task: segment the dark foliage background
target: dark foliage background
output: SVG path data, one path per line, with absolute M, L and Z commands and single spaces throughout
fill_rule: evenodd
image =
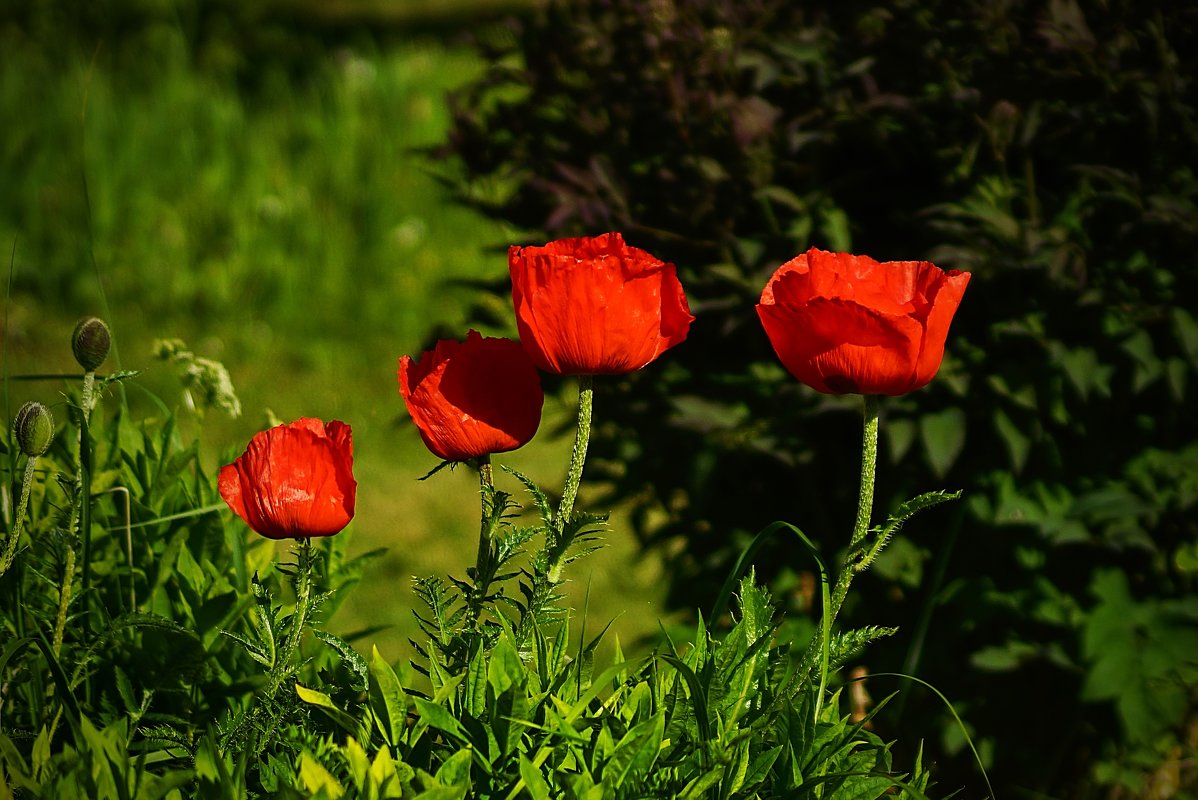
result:
M 706 606 L 746 537 L 778 517 L 796 522 L 832 550 L 848 537 L 856 485 L 858 421 L 856 398 L 827 398 L 801 387 L 778 367 L 752 307 L 776 265 L 812 245 L 891 259 L 924 258 L 974 272 L 939 376 L 926 391 L 885 403 L 879 508 L 940 486 L 967 491 L 957 510 L 923 517 L 860 584 L 850 621 L 901 625 L 901 635 L 864 656 L 872 671 L 905 670 L 931 682 L 952 699 L 982 746 L 1001 796 L 1172 796 L 1194 790 L 1198 716 L 1193 711 L 1198 605 L 1192 593 L 1198 564 L 1198 428 L 1193 411 L 1198 385 L 1197 97 L 1198 9 L 1161 0 L 853 3 L 692 0 L 589 0 L 551 3 L 542 14 L 479 40 L 495 67 L 456 99 L 456 123 L 444 152 L 458 168 L 464 200 L 547 239 L 621 229 L 629 241 L 677 264 L 697 318 L 689 341 L 621 386 L 598 382 L 593 472 L 607 478 L 615 495 L 636 505 L 640 540 L 670 557 L 673 603 Z M 968 754 L 936 697 L 911 685 L 879 725 L 907 746 L 927 736 L 942 789 L 978 785 Z M 781 587 L 796 586 L 806 564 L 787 542 L 758 560 Z M 895 687 L 876 679 L 875 695 Z

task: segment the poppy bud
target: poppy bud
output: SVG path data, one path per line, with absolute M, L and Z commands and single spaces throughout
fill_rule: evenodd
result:
M 72 348 L 74 356 L 79 364 L 87 371 L 94 371 L 106 360 L 111 344 L 111 335 L 108 327 L 104 321 L 96 317 L 87 317 L 80 320 L 76 326 L 72 338 Z
M 13 421 L 13 435 L 23 453 L 30 457 L 40 456 L 46 452 L 53 438 L 54 432 L 54 420 L 48 408 L 39 402 L 28 402 L 19 409 Z

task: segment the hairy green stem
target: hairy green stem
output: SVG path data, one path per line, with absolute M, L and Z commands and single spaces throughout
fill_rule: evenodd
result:
M 823 629 L 830 630 L 847 595 L 866 538 L 869 531 L 874 497 L 877 455 L 880 399 L 874 395 L 864 395 L 861 471 L 857 513 L 848 550 L 825 613 L 828 617 L 827 624 L 818 629 L 805 654 L 798 675 L 806 675 L 820 656 L 826 665 L 826 643 Z
M 581 375 L 579 379 L 579 402 L 576 434 L 563 493 L 556 518 L 556 527 L 559 533 L 568 524 L 581 480 L 590 435 L 593 400 L 593 375 Z
M 870 527 L 875 486 L 879 419 L 879 398 L 875 395 L 864 395 L 864 419 L 860 482 L 857 515 L 846 558 L 832 595 L 831 613 L 833 622 L 847 594 L 863 544 Z
M 489 453 L 478 458 L 481 504 L 481 513 L 480 532 L 476 568 L 480 576 L 486 573 L 492 549 L 492 531 L 490 507 L 493 500 L 494 483 L 492 466 Z
M 267 698 L 273 698 L 290 672 L 291 661 L 295 658 L 311 612 L 313 558 L 311 538 L 306 537 L 299 539 L 298 562 L 296 577 L 296 607 L 291 622 L 290 630 L 283 649 L 276 659 L 271 671 L 267 688 Z
M 474 588 L 469 599 L 469 614 L 472 627 L 476 627 L 481 614 L 483 600 L 486 596 L 495 570 L 492 562 L 493 556 L 493 538 L 495 523 L 492 506 L 494 502 L 494 487 L 493 470 L 489 453 L 478 458 L 481 503 L 479 540 L 474 577 Z
M 37 456 L 30 456 L 27 461 L 22 481 L 20 495 L 12 529 L 0 560 L 0 576 L 5 574 L 14 561 L 19 541 L 24 529 L 24 519 L 27 512 L 36 464 L 38 460 Z
M 68 544 L 58 607 L 53 636 L 53 652 L 56 656 L 60 653 L 63 641 L 67 617 L 72 595 L 73 578 L 76 557 L 73 545 Z
M 81 395 L 81 419 L 79 431 L 78 496 L 80 533 L 82 541 L 82 559 L 81 596 L 86 606 L 90 604 L 89 592 L 91 569 L 91 466 L 91 449 L 89 425 L 90 417 L 95 401 L 95 372 L 89 370 L 84 374 Z

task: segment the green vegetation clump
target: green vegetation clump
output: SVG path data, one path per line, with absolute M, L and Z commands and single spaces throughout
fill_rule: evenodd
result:
M 465 202 L 547 239 L 614 230 L 678 266 L 698 321 L 670 364 L 634 377 L 635 401 L 596 392 L 606 421 L 591 445 L 614 493 L 633 502 L 642 544 L 667 556 L 674 604 L 691 608 L 759 524 L 785 517 L 816 533 L 840 529 L 855 464 L 826 457 L 851 420 L 843 403 L 793 385 L 777 364 L 750 308 L 776 265 L 811 246 L 897 260 L 921 258 L 974 273 L 939 380 L 919 395 L 888 406 L 882 496 L 909 497 L 945 474 L 968 492 L 960 512 L 948 525 L 920 527 L 878 560 L 850 612 L 915 633 L 871 649 L 868 666 L 920 674 L 961 705 L 1004 787 L 1065 797 L 1191 790 L 1198 612 L 1193 597 L 1198 570 L 1198 423 L 1192 409 L 1198 386 L 1198 264 L 1198 121 L 1198 28 L 1192 11 L 1164 1 L 1085 4 L 1070 1 L 841 3 L 586 0 L 550 3 L 511 35 L 478 40 L 492 70 L 458 94 L 454 127 L 442 151 L 458 169 Z M 878 721 L 885 730 L 934 731 L 935 698 L 912 692 Z M 950 773 L 965 762 L 961 741 L 949 729 L 928 746 Z M 804 575 L 782 568 L 766 577 L 803 599 Z
M 0 472 L 10 486 L 25 455 L 16 514 L 5 527 L 0 565 L 0 675 L 0 797 L 129 798 L 514 798 L 852 798 L 926 800 L 932 779 L 918 754 L 905 772 L 896 768 L 890 745 L 869 729 L 873 710 L 857 695 L 843 713 L 840 692 L 827 689 L 844 657 L 894 630 L 874 627 L 832 634 L 831 624 L 857 559 L 844 563 L 831 606 L 826 568 L 803 533 L 782 522 L 765 529 L 728 577 L 707 623 L 700 622 L 685 640 L 664 639 L 648 656 L 626 657 L 617 642 L 609 663 L 596 658 L 609 626 L 575 634 L 564 574 L 595 550 L 608 518 L 571 508 L 584 460 L 571 455 L 563 501 L 557 510 L 536 483 L 510 468 L 502 478 L 532 498 L 530 516 L 495 482 L 489 453 L 468 459 L 479 475 L 480 524 L 477 562 L 461 576 L 414 579 L 419 633 L 411 666 L 394 666 L 373 647 L 368 660 L 354 645 L 370 631 L 342 639 L 325 628 L 376 552 L 348 558 L 345 528 L 354 517 L 356 486 L 349 425 L 310 419 L 273 427 L 217 478 L 201 464 L 199 443 L 161 403 L 154 417 L 137 417 L 117 390 L 137 385 L 134 372 L 97 373 L 89 362 L 82 375 L 62 375 L 67 423 L 60 432 L 40 404 L 25 405 L 0 444 Z M 810 550 L 823 575 L 823 638 L 804 653 L 783 632 L 775 604 L 747 565 L 761 540 L 788 529 Z M 861 486 L 873 483 L 877 408 L 866 402 Z M 918 498 L 899 510 L 869 549 L 872 558 L 904 518 L 948 496 Z M 590 428 L 588 377 L 581 383 L 577 455 Z M 857 515 L 863 536 L 873 500 L 865 500 Z M 294 536 L 290 552 L 278 553 L 273 542 Z M 169 341 L 162 349 L 176 355 L 189 352 Z M 17 441 L 40 425 L 35 444 Z M 187 389 L 210 396 L 183 373 Z

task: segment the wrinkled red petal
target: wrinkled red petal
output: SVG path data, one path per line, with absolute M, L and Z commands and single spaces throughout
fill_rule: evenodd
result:
M 929 262 L 879 262 L 864 256 L 819 251 L 813 248 L 779 267 L 764 288 L 757 313 L 781 361 L 796 378 L 824 393 L 902 394 L 925 385 L 934 376 L 942 360 L 945 336 L 969 277 L 963 272 L 946 273 Z
M 326 424 L 319 420 L 304 418 L 254 435 L 244 454 L 221 470 L 218 483 L 222 496 L 234 511 L 254 530 L 264 536 L 277 539 L 332 535 L 343 529 L 353 517 L 356 498 L 356 482 L 352 475 L 352 436 L 349 426 L 337 421 Z
M 908 391 L 913 380 L 922 330 L 918 323 L 903 317 L 880 314 L 855 303 L 836 299 L 817 298 L 799 309 L 776 305 L 758 305 L 759 316 L 780 360 L 796 378 L 823 393 L 901 394 Z
M 953 318 L 959 306 L 971 276 L 970 273 L 953 270 L 942 274 L 937 282 L 929 287 L 931 309 L 926 321 L 923 347 L 919 357 L 915 389 L 928 384 L 938 371 L 941 364 L 948 332 Z
M 401 394 L 425 444 L 434 454 L 448 461 L 462 461 L 493 453 L 510 451 L 521 447 L 534 436 L 539 426 L 543 400 L 539 377 L 528 355 L 518 343 L 505 339 L 484 337 L 471 330 L 465 343 L 448 340 L 439 341 L 433 351 L 423 354 L 417 363 L 405 355 L 399 362 L 399 381 Z
M 559 240 L 540 247 L 511 247 L 509 253 L 514 305 L 522 343 L 539 369 L 559 374 L 622 374 L 642 368 L 669 348 L 685 340 L 692 318 L 674 265 L 662 262 L 643 250 L 626 245 L 618 232 L 600 236 Z

